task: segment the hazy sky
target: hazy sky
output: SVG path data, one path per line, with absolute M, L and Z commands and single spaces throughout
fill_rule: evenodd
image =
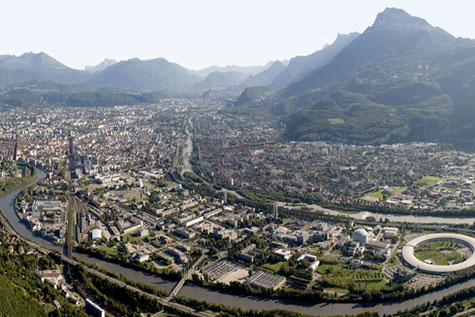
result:
M 475 38 L 475 0 L 453 0 L 449 1 L 429 0 L 253 0 L 84 0 L 75 1 L 58 0 L 2 1 L 0 8 L 0 54 L 20 54 L 31 51 L 36 52 L 44 51 L 68 66 L 81 69 L 86 65 L 95 65 L 106 57 L 121 60 L 137 57 L 144 59 L 163 57 L 189 68 L 198 69 L 215 64 L 222 66 L 230 64 L 241 65 L 261 65 L 270 60 L 285 59 L 314 52 L 335 39 L 338 33 L 360 32 L 373 23 L 377 13 L 388 7 L 399 7 L 413 15 L 423 17 L 432 25 L 439 26 L 456 36 Z

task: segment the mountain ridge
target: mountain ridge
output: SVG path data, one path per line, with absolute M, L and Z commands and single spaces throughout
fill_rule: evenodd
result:
M 338 35 L 334 42 L 311 54 L 306 56 L 297 56 L 291 59 L 286 69 L 279 74 L 268 86 L 272 89 L 280 89 L 286 87 L 292 83 L 302 79 L 316 68 L 322 67 L 328 63 L 345 47 L 358 37 L 360 33 L 355 32 L 348 34 L 338 34 Z
M 190 88 L 199 81 L 199 77 L 193 74 L 188 70 L 175 63 L 170 62 L 164 58 L 159 58 L 148 60 L 141 60 L 137 58 L 127 60 L 117 63 L 92 76 L 88 83 L 94 86 L 106 86 L 135 90 L 185 90 Z

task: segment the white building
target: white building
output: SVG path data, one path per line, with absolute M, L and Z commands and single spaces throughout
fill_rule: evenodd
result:
M 360 229 L 355 230 L 353 233 L 353 241 L 355 242 L 359 242 L 360 245 L 364 245 L 368 240 L 368 232 L 365 230 L 360 228 Z
M 92 240 L 94 241 L 98 241 L 102 239 L 102 237 L 101 230 L 99 229 L 93 229 L 91 235 L 92 233 Z
M 274 251 L 274 254 L 278 256 L 282 259 L 286 261 L 288 261 L 292 256 L 292 252 L 290 250 L 284 249 L 278 249 Z

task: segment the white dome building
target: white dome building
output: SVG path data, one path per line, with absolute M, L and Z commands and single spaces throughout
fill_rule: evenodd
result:
M 361 228 L 356 230 L 353 233 L 353 240 L 354 242 L 358 242 L 361 244 L 359 245 L 364 245 L 368 240 L 368 232 L 364 229 Z

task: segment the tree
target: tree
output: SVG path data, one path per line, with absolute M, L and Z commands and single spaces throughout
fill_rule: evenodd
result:
M 459 310 L 457 306 L 456 305 L 452 305 L 451 307 L 450 305 L 449 311 L 450 315 L 455 315 L 458 311 Z

